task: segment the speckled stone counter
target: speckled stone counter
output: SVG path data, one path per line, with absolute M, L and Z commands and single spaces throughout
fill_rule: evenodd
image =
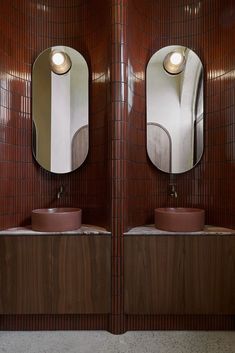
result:
M 149 224 L 151 225 L 145 225 L 136 227 L 131 229 L 127 232 L 124 233 L 124 235 L 235 235 L 235 230 L 227 228 L 211 226 L 212 225 L 206 225 L 203 231 L 195 232 L 173 232 L 160 230 L 155 228 L 154 224 Z
M 0 236 L 3 235 L 47 235 L 45 234 L 54 235 L 111 235 L 111 232 L 109 232 L 104 228 L 93 225 L 91 225 L 83 224 L 81 228 L 77 230 L 70 231 L 64 232 L 40 232 L 32 230 L 31 226 L 20 227 L 12 228 L 0 231 Z

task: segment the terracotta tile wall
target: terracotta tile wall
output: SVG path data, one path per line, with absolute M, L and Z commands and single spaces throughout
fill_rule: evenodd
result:
M 109 1 L 83 0 L 51 0 L 43 1 L 14 0 L 1 2 L 0 21 L 0 51 L 1 55 L 0 66 L 0 197 L 0 229 L 30 224 L 30 213 L 33 208 L 64 206 L 68 205 L 82 207 L 84 223 L 91 223 L 105 226 L 110 229 L 108 166 L 108 146 L 107 133 L 108 129 L 107 110 L 110 100 L 110 77 L 109 72 L 110 50 L 110 6 Z M 32 65 L 38 54 L 48 47 L 61 44 L 70 46 L 81 52 L 86 59 L 91 73 L 90 81 L 90 146 L 88 158 L 79 170 L 67 175 L 56 175 L 46 172 L 34 161 L 31 151 L 31 71 Z M 59 202 L 56 198 L 57 190 L 62 183 L 65 187 L 65 193 Z
M 127 166 L 128 174 L 128 221 L 127 228 L 142 224 L 153 222 L 153 209 L 162 206 L 179 206 L 202 207 L 206 209 L 206 223 L 210 224 L 230 227 L 235 225 L 235 114 L 234 101 L 235 57 L 234 45 L 235 35 L 235 7 L 233 1 L 216 0 L 210 1 L 163 0 L 155 1 L 128 0 L 128 25 L 127 32 L 129 73 L 128 86 L 128 107 L 129 111 L 127 128 L 129 145 Z M 193 49 L 200 57 L 204 66 L 205 96 L 205 151 L 201 162 L 191 171 L 174 177 L 179 198 L 172 200 L 169 195 L 169 176 L 157 170 L 148 159 L 146 151 L 146 144 L 145 115 L 146 111 L 145 88 L 145 72 L 147 63 L 153 53 L 165 46 L 175 44 L 182 45 Z
M 0 229 L 28 224 L 32 208 L 66 205 L 83 207 L 85 222 L 105 226 L 112 231 L 112 312 L 109 329 L 116 334 L 124 331 L 123 298 L 123 232 L 133 226 L 153 222 L 153 208 L 160 206 L 194 206 L 205 207 L 207 214 L 207 223 L 224 226 L 235 226 L 235 120 L 234 116 L 235 8 L 232 0 L 187 1 L 183 0 L 58 0 L 55 5 L 53 0 L 41 1 L 13 0 L 1 4 L 0 21 L 0 167 Z M 178 200 L 169 199 L 169 176 L 157 170 L 148 159 L 146 151 L 145 104 L 145 72 L 147 63 L 152 54 L 162 47 L 171 44 L 185 45 L 195 50 L 202 59 L 205 70 L 205 153 L 199 165 L 190 172 L 176 176 Z M 80 169 L 68 175 L 53 175 L 42 170 L 32 158 L 31 149 L 31 66 L 37 55 L 47 47 L 60 44 L 68 45 L 78 50 L 86 57 L 91 73 L 90 96 L 90 149 L 88 158 Z M 66 191 L 59 203 L 55 197 L 59 185 L 64 183 Z
M 127 58 L 127 44 L 126 27 L 127 5 L 127 0 L 112 0 L 111 14 L 112 18 L 111 45 L 111 100 L 110 123 L 110 137 L 112 145 L 110 159 L 110 172 L 112 187 L 112 234 L 113 238 L 112 245 L 112 306 L 111 331 L 115 333 L 121 332 L 123 328 L 123 234 L 126 227 L 127 217 L 127 204 L 126 200 L 127 190 L 127 172 L 125 156 L 125 152 L 127 148 L 127 143 L 128 137 L 126 130 L 128 116 L 127 85 L 128 75 L 127 67 L 128 63 Z
M 189 5 L 187 1 L 148 1 L 128 0 L 128 13 L 120 20 L 118 12 L 110 13 L 110 1 L 58 1 L 55 6 L 53 1 L 33 2 L 13 0 L 2 4 L 0 18 L 1 83 L 0 158 L 0 228 L 29 224 L 31 208 L 65 205 L 81 206 L 84 211 L 84 221 L 103 225 L 121 231 L 136 225 L 153 222 L 153 209 L 158 206 L 173 205 L 206 207 L 208 223 L 229 226 L 234 225 L 234 133 L 234 56 L 233 45 L 235 33 L 234 22 L 234 6 L 232 1 L 213 0 L 201 3 L 193 2 Z M 173 201 L 169 196 L 169 176 L 157 170 L 148 159 L 146 152 L 145 109 L 145 71 L 147 62 L 153 53 L 162 47 L 174 43 L 185 45 L 195 50 L 202 59 L 205 70 L 205 151 L 202 161 L 190 172 L 176 176 L 178 199 Z M 91 71 L 90 100 L 90 152 L 87 160 L 79 170 L 69 175 L 53 175 L 42 170 L 33 160 L 31 152 L 31 66 L 37 55 L 47 47 L 61 43 L 78 49 L 86 58 Z M 120 181 L 111 182 L 109 162 L 113 158 L 116 172 L 122 174 Z M 63 199 L 58 202 L 55 198 L 58 187 L 63 183 L 66 191 Z M 115 198 L 117 213 L 112 222 L 110 216 L 111 195 Z M 120 4 L 123 11 L 122 1 L 114 1 L 114 6 Z M 110 74 L 113 82 L 110 87 Z M 126 116 L 118 118 L 123 112 Z

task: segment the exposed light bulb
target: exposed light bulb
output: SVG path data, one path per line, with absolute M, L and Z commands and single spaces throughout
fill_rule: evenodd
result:
M 181 73 L 184 69 L 186 61 L 186 59 L 183 53 L 179 51 L 175 51 L 168 53 L 164 59 L 163 64 L 163 66 L 166 72 L 170 74 L 175 75 Z
M 174 52 L 174 54 L 173 52 L 169 59 L 171 63 L 171 64 L 175 65 L 179 65 L 181 64 L 183 60 L 183 56 L 182 54 L 178 52 Z
M 51 69 L 55 74 L 62 75 L 66 73 L 71 69 L 72 63 L 70 58 L 67 53 L 63 52 L 53 51 L 50 54 L 50 63 Z
M 64 54 L 60 53 L 53 53 L 52 56 L 52 60 L 55 65 L 62 65 L 64 63 L 65 59 Z

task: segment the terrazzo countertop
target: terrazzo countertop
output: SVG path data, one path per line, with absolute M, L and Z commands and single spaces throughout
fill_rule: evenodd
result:
M 104 228 L 93 225 L 90 225 L 84 224 L 77 230 L 70 231 L 64 232 L 41 232 L 32 230 L 31 226 L 30 226 L 11 228 L 4 230 L 0 231 L 0 235 L 111 235 L 111 232 L 109 232 Z
M 193 232 L 173 232 L 160 230 L 155 228 L 154 224 L 149 224 L 151 225 L 145 225 L 136 227 L 131 229 L 127 232 L 124 233 L 124 235 L 235 235 L 235 230 L 227 228 L 211 226 L 212 225 L 206 225 L 203 231 Z

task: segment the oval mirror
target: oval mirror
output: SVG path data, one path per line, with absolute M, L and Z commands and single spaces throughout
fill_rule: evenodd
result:
M 182 173 L 191 169 L 198 163 L 202 156 L 203 150 L 203 67 L 201 61 L 194 51 L 186 47 L 173 45 L 165 47 L 156 52 L 151 58 L 147 66 L 146 78 L 147 100 L 147 152 L 150 159 L 155 166 L 164 172 L 173 173 Z
M 32 105 L 33 127 L 33 153 L 36 160 L 44 169 L 54 173 L 65 173 L 70 172 L 78 168 L 84 161 L 88 153 L 89 142 L 88 125 L 88 112 L 89 76 L 87 63 L 82 55 L 74 49 L 64 46 L 56 46 L 47 49 L 40 54 L 35 61 L 33 66 L 32 81 Z

